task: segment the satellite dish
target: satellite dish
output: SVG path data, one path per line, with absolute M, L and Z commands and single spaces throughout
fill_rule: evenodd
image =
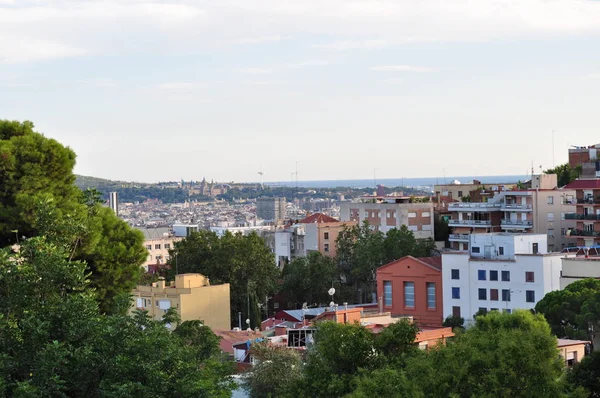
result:
M 308 307 L 307 302 L 304 302 L 302 306 L 302 310 L 308 310 Z
M 335 287 L 334 289 L 333 287 L 329 289 L 328 292 L 329 295 L 332 296 L 335 294 Z
M 329 304 L 330 307 L 333 307 L 335 304 L 332 300 Z
M 250 319 L 246 319 L 246 322 L 249 326 L 250 322 Z

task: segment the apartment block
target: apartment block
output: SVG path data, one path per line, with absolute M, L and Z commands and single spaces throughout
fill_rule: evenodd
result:
M 574 221 L 575 224 L 572 229 L 568 232 L 568 236 L 575 245 L 580 246 L 591 246 L 600 244 L 600 179 L 578 179 L 568 184 L 565 188 L 574 190 L 575 194 L 575 201 L 570 214 L 566 214 L 566 218 Z
M 414 234 L 417 239 L 433 238 L 434 234 L 433 227 L 434 223 L 433 202 L 411 202 L 411 197 L 397 197 L 366 197 L 357 202 L 345 202 L 341 204 L 340 217 L 342 222 L 352 221 L 361 224 L 366 220 L 376 229 L 385 233 L 394 228 L 399 229 L 402 225 L 406 225 Z
M 477 312 L 498 311 L 510 312 L 515 309 L 531 309 L 549 292 L 560 289 L 561 259 L 564 255 L 560 253 L 547 254 L 547 234 L 537 234 L 482 233 L 470 235 L 469 252 L 446 252 L 442 254 L 443 312 L 444 318 L 453 315 L 462 317 L 469 322 Z
M 131 311 L 137 308 L 148 311 L 148 315 L 155 320 L 162 320 L 166 312 L 171 308 L 176 308 L 182 321 L 193 320 L 201 320 L 206 325 L 212 328 L 229 330 L 231 326 L 230 319 L 230 284 L 211 285 L 208 278 L 200 274 L 179 274 L 168 286 L 163 279 L 149 286 L 140 285 L 135 288 L 132 294 L 133 301 Z
M 340 232 L 345 228 L 357 225 L 357 221 L 340 221 L 332 217 L 319 213 L 315 213 L 299 221 L 298 224 L 303 226 L 306 232 L 305 241 L 305 245 L 306 251 L 319 251 L 321 254 L 332 257 L 336 257 L 336 241 Z
M 575 200 L 575 191 L 571 189 L 556 189 L 557 176 L 553 174 L 549 175 L 534 175 L 531 181 L 529 189 L 500 191 L 490 198 L 482 202 L 461 202 L 451 203 L 447 206 L 452 216 L 448 221 L 452 231 L 449 237 L 452 248 L 458 250 L 468 250 L 469 239 L 471 234 L 498 232 L 542 234 L 547 235 L 547 251 L 558 251 L 568 246 L 572 242 L 567 236 L 567 232 L 575 223 L 566 216 L 572 211 L 572 204 Z
M 597 160 L 600 148 L 600 143 L 595 145 L 587 146 L 577 146 L 573 147 L 568 150 L 569 161 L 569 165 L 573 168 L 579 166 L 583 166 Z
M 166 264 L 169 259 L 169 250 L 173 249 L 176 242 L 182 239 L 181 237 L 176 237 L 169 228 L 138 228 L 144 234 L 145 238 L 144 245 L 148 252 L 148 257 L 142 266 L 148 273 L 149 266 Z
M 443 322 L 442 299 L 442 257 L 417 258 L 406 256 L 383 266 L 377 269 L 377 295 L 382 311 L 390 312 L 394 316 L 411 316 L 416 324 L 420 327 L 441 327 Z
M 472 191 L 483 190 L 499 191 L 516 189 L 518 184 L 519 183 L 483 183 L 477 180 L 473 180 L 472 182 L 463 184 L 458 181 L 454 181 L 448 184 L 438 184 L 434 185 L 434 189 L 436 200 L 443 197 L 449 199 L 449 201 L 460 201 L 464 198 L 470 196 Z
M 286 209 L 287 203 L 285 197 L 268 197 L 266 198 L 258 198 L 256 202 L 256 216 L 260 219 L 270 222 L 276 223 L 280 220 L 284 220 L 286 217 Z

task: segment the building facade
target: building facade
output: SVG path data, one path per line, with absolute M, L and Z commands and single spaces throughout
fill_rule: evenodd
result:
M 147 273 L 150 265 L 155 265 L 159 266 L 166 264 L 169 259 L 169 251 L 174 248 L 174 243 L 182 239 L 181 237 L 176 237 L 169 228 L 138 228 L 143 233 L 145 238 L 144 245 L 148 253 L 148 257 L 142 266 Z
M 257 218 L 270 222 L 277 223 L 277 222 L 286 218 L 286 211 L 287 203 L 285 197 L 270 197 L 266 198 L 258 198 L 256 202 L 256 212 Z
M 384 311 L 388 311 L 394 316 L 411 316 L 416 324 L 422 327 L 441 327 L 443 322 L 442 271 L 442 257 L 415 258 L 411 256 L 407 256 L 383 266 L 377 269 L 377 295 L 380 307 Z
M 231 326 L 230 317 L 230 284 L 210 285 L 209 279 L 200 274 L 181 274 L 175 276 L 175 281 L 167 285 L 163 279 L 149 286 L 140 285 L 132 292 L 133 302 L 131 310 L 137 309 L 146 310 L 151 318 L 155 320 L 162 320 L 168 309 L 176 308 L 182 322 L 189 320 L 201 320 L 203 324 L 212 328 L 229 330 Z
M 446 252 L 442 254 L 443 306 L 444 318 L 452 315 L 461 317 L 470 322 L 476 313 L 496 310 L 509 312 L 515 309 L 531 309 L 549 292 L 560 289 L 561 257 L 565 255 L 559 253 L 547 254 L 547 235 L 539 234 L 522 234 L 489 233 L 470 235 L 470 252 Z
M 578 179 L 568 184 L 565 188 L 574 190 L 575 194 L 575 204 L 572 208 L 571 213 L 566 215 L 567 219 L 572 220 L 575 224 L 568 234 L 569 237 L 574 244 L 578 246 L 591 246 L 600 244 L 600 179 Z
M 449 204 L 448 209 L 451 213 L 451 218 L 448 222 L 452 230 L 449 239 L 452 248 L 458 250 L 467 250 L 470 234 L 500 232 L 543 234 L 547 235 L 548 251 L 558 251 L 568 246 L 572 242 L 567 236 L 567 232 L 575 223 L 566 216 L 572 211 L 572 204 L 575 200 L 575 191 L 571 189 L 556 189 L 556 175 L 544 175 L 533 176 L 531 183 L 531 189 L 502 191 L 483 202 L 458 202 Z
M 356 221 L 339 221 L 334 218 L 328 216 L 320 213 L 316 213 L 299 221 L 297 225 L 303 225 L 306 234 L 305 239 L 305 248 L 307 252 L 312 251 L 319 251 L 321 254 L 332 257 L 336 257 L 336 241 L 341 231 L 345 228 L 357 225 Z
M 347 202 L 341 203 L 340 218 L 342 222 L 352 221 L 361 224 L 366 220 L 372 226 L 377 230 L 385 233 L 394 228 L 398 229 L 405 224 L 414 234 L 417 239 L 425 239 L 434 237 L 434 214 L 432 202 L 415 203 L 411 203 L 411 198 L 407 197 L 380 197 L 376 198 L 368 197 L 359 202 Z

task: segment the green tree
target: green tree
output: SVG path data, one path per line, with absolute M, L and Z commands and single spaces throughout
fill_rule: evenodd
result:
M 396 366 L 403 365 L 406 358 L 412 355 L 418 349 L 415 345 L 415 339 L 419 329 L 415 324 L 405 319 L 399 321 L 390 325 L 382 330 L 374 339 L 374 347 L 380 357 L 386 363 L 393 364 Z
M 315 337 L 315 343 L 308 351 L 305 372 L 305 378 L 304 393 L 308 396 L 339 397 L 351 392 L 353 379 L 358 373 L 360 369 L 373 369 L 376 363 L 376 357 L 373 347 L 373 333 L 359 324 L 339 324 L 332 322 L 323 322 L 318 325 Z
M 447 242 L 449 238 L 450 232 L 450 228 L 447 221 L 442 217 L 436 215 L 434 219 L 434 240 L 437 242 Z
M 297 351 L 285 347 L 269 346 L 263 343 L 253 345 L 251 349 L 251 354 L 258 360 L 258 364 L 253 367 L 251 371 L 246 374 L 245 381 L 246 387 L 249 392 L 251 397 L 275 397 L 294 396 L 293 391 L 297 384 L 302 378 L 302 369 L 303 365 L 300 355 Z
M 544 296 L 544 298 L 537 303 L 535 310 L 545 316 L 552 330 L 553 334 L 562 338 L 583 339 L 590 340 L 589 331 L 590 326 L 594 326 L 597 330 L 600 319 L 600 280 L 589 278 L 572 283 L 562 290 L 550 292 Z
M 332 286 L 339 289 L 339 275 L 333 259 L 318 252 L 311 252 L 306 257 L 296 258 L 289 264 L 284 267 L 282 275 L 283 282 L 281 291 L 285 294 L 288 302 L 293 304 L 293 307 L 297 308 L 305 302 L 311 305 L 317 305 L 330 302 L 330 297 L 327 292 Z
M 574 387 L 582 387 L 587 391 L 590 398 L 596 398 L 600 397 L 600 351 L 595 351 L 583 358 L 580 362 L 575 364 L 571 371 L 568 372 L 567 377 L 570 384 Z
M 557 174 L 557 183 L 558 187 L 562 187 L 568 184 L 578 178 L 581 173 L 581 165 L 574 168 L 569 165 L 569 163 L 565 163 L 557 166 L 552 169 L 545 170 L 544 173 L 547 174 Z
M 212 284 L 229 283 L 231 295 L 231 316 L 232 322 L 237 322 L 238 312 L 242 312 L 245 318 L 251 319 L 251 327 L 259 326 L 261 315 L 260 305 L 266 297 L 275 291 L 280 274 L 280 270 L 276 267 L 273 255 L 260 236 L 255 233 L 247 235 L 226 233 L 220 238 L 212 231 L 200 231 L 191 235 L 175 244 L 170 256 L 167 278 L 173 280 L 175 272 L 184 273 L 200 273 L 208 277 Z
M 477 317 L 475 325 L 467 330 L 446 346 L 433 349 L 424 357 L 415 357 L 407 362 L 407 378 L 418 386 L 425 396 L 490 397 L 502 396 L 519 397 L 559 397 L 564 393 L 563 376 L 563 361 L 558 354 L 555 337 L 551 335 L 549 327 L 542 315 L 533 315 L 530 311 L 518 310 L 512 314 L 493 312 Z

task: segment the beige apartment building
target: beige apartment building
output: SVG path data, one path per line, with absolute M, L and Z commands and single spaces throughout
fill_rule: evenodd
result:
M 155 320 L 161 320 L 169 308 L 176 308 L 182 322 L 189 320 L 201 320 L 204 324 L 214 329 L 223 329 L 227 330 L 231 329 L 230 316 L 230 284 L 211 285 L 208 278 L 200 274 L 179 274 L 168 286 L 165 281 L 161 280 L 149 286 L 138 285 L 132 293 L 133 303 L 131 310 L 138 309 L 146 310 L 151 318 Z
M 341 231 L 345 228 L 357 225 L 357 221 L 340 221 L 334 218 L 321 213 L 315 213 L 297 222 L 303 226 L 306 234 L 304 242 L 306 251 L 319 251 L 321 254 L 332 257 L 336 257 L 336 241 Z
M 575 221 L 567 219 L 566 214 L 572 212 L 575 195 L 575 190 L 557 188 L 557 176 L 543 174 L 533 176 L 530 189 L 501 191 L 485 202 L 458 202 L 449 204 L 448 209 L 451 214 L 451 218 L 448 222 L 452 230 L 449 239 L 452 249 L 463 250 L 469 250 L 469 234 L 497 232 L 545 234 L 548 238 L 548 252 L 559 251 L 573 243 L 567 235 L 569 229 L 573 227 Z
M 406 225 L 414 234 L 416 239 L 421 239 L 434 238 L 434 211 L 432 202 L 411 203 L 411 197 L 401 196 L 381 196 L 379 197 L 363 197 L 359 202 L 346 202 L 341 204 L 340 217 L 342 222 L 352 221 L 361 224 L 366 220 L 377 230 L 385 233 L 394 228 L 399 229 L 402 225 Z
M 144 233 L 145 238 L 144 245 L 148 252 L 148 256 L 146 260 L 142 265 L 147 273 L 150 265 L 158 265 L 165 264 L 169 259 L 169 250 L 174 249 L 174 243 L 182 239 L 181 237 L 176 237 L 169 228 L 140 228 L 140 232 Z
M 472 191 L 481 189 L 482 190 L 501 191 L 517 189 L 517 183 L 488 183 L 484 184 L 477 180 L 464 184 L 457 181 L 447 184 L 438 184 L 434 185 L 434 191 L 436 198 L 445 197 L 451 198 L 451 200 L 461 201 L 465 197 L 469 196 Z

